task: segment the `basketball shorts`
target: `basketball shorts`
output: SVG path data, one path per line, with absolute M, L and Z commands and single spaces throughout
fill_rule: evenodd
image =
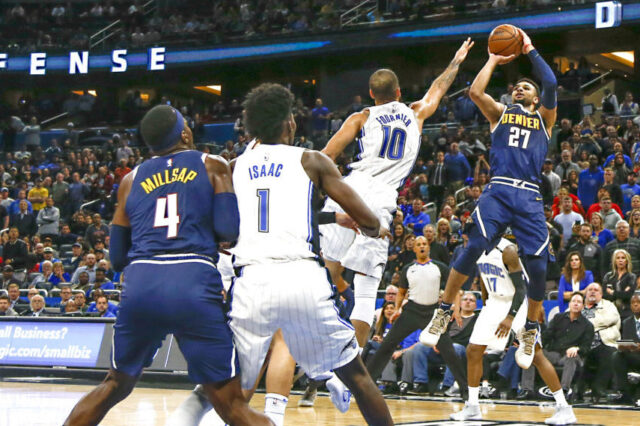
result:
M 112 352 L 112 368 L 131 376 L 138 376 L 144 367 L 149 366 L 166 335 L 172 333 L 175 337 L 188 365 L 188 375 L 194 383 L 215 383 L 234 377 L 239 371 L 232 333 L 229 327 L 221 293 L 223 288 L 220 275 L 211 260 L 203 256 L 186 255 L 184 256 L 154 258 L 150 260 L 134 260 L 125 270 L 122 298 L 119 312 L 114 329 Z
M 508 313 L 512 302 L 512 298 L 502 297 L 489 297 L 485 305 L 480 312 L 471 335 L 469 342 L 476 345 L 487 346 L 487 350 L 504 350 L 507 344 L 509 339 L 508 335 L 502 338 L 498 338 L 495 333 L 500 323 L 504 320 Z M 512 323 L 512 330 L 517 333 L 525 325 L 528 306 L 526 298 L 517 313 Z
M 253 387 L 265 359 L 273 334 L 280 328 L 286 343 L 293 357 L 310 377 L 317 377 L 328 371 L 342 366 L 353 360 L 359 354 L 353 327 L 340 317 L 333 297 L 335 289 L 330 283 L 326 269 L 313 260 L 299 260 L 289 262 L 244 266 L 234 282 L 231 292 L 232 296 L 230 316 L 233 333 L 242 372 L 242 387 L 248 389 Z
M 346 268 L 377 278 L 381 278 L 387 261 L 389 241 L 385 239 L 371 238 L 335 224 L 320 225 L 321 238 L 320 242 L 322 253 L 326 259 L 339 262 Z M 380 182 L 366 174 L 354 171 L 343 180 L 350 185 L 376 215 L 380 221 L 381 225 L 388 228 L 392 220 L 392 216 L 396 209 L 397 190 L 384 183 Z M 344 213 L 344 211 L 336 202 L 329 198 L 326 203 L 323 211 Z
M 499 241 L 506 228 L 510 227 L 515 237 L 520 251 L 525 255 L 548 256 L 549 235 L 544 214 L 542 198 L 535 185 L 502 177 L 498 178 L 494 177 L 483 192 L 472 215 L 473 220 L 488 244 L 486 251 L 491 250 Z M 496 183 L 497 180 L 505 183 Z M 520 182 L 519 186 L 514 182 Z

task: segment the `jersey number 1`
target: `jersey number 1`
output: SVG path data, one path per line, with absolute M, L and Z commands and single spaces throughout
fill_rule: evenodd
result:
M 510 134 L 508 142 L 509 146 L 518 148 L 520 145 L 520 139 L 523 138 L 522 145 L 522 149 L 526 149 L 528 145 L 530 134 L 530 130 L 522 129 L 518 127 L 510 127 Z
M 167 227 L 167 239 L 172 239 L 177 237 L 178 233 L 178 225 L 180 222 L 180 217 L 178 213 L 178 193 L 172 193 L 164 197 L 157 198 L 154 224 L 154 228 Z
M 258 215 L 258 231 L 264 233 L 269 233 L 269 189 L 258 189 L 255 195 L 259 198 Z

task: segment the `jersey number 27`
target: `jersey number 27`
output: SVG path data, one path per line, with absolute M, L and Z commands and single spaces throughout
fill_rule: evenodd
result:
M 520 147 L 520 142 L 522 139 L 522 144 L 521 148 L 526 149 L 528 145 L 529 139 L 531 132 L 530 130 L 523 129 L 518 127 L 512 126 L 510 129 L 510 134 L 508 142 L 508 145 L 512 147 L 516 147 L 516 148 Z
M 167 239 L 172 239 L 178 237 L 178 226 L 180 222 L 180 217 L 178 213 L 178 193 L 171 193 L 164 197 L 157 198 L 154 222 L 153 228 L 167 227 Z

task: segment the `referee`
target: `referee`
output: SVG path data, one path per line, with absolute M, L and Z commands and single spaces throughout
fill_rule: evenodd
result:
M 367 367 L 371 376 L 375 380 L 379 377 L 392 355 L 398 344 L 414 331 L 425 328 L 433 315 L 433 311 L 437 308 L 440 290 L 445 285 L 448 274 L 448 268 L 444 263 L 429 259 L 429 245 L 425 237 L 417 237 L 414 244 L 415 261 L 405 266 L 401 272 L 398 295 L 395 302 L 397 310 L 394 319 L 393 326 L 383 340 L 380 347 L 369 361 Z M 458 383 L 465 399 L 466 393 L 466 372 L 462 361 L 455 352 L 451 338 L 447 332 L 440 339 L 436 347 Z M 403 308 L 402 303 L 408 292 L 408 301 Z

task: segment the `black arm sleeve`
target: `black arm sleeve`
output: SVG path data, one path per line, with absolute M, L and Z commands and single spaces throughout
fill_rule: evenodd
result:
M 519 271 L 508 274 L 515 288 L 515 294 L 514 294 L 510 310 L 508 315 L 515 317 L 523 302 L 526 292 L 526 286 L 523 275 L 522 271 Z
M 336 223 L 336 213 L 334 212 L 323 212 L 325 211 L 318 213 L 318 223 L 319 225 Z

